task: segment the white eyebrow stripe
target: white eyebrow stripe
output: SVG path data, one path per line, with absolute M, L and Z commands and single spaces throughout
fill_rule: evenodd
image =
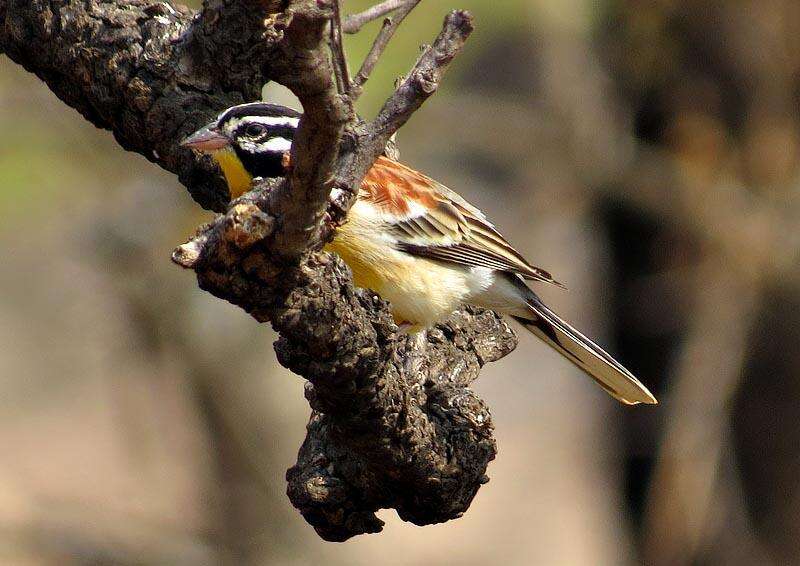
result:
M 296 128 L 299 123 L 299 118 L 295 118 L 283 116 L 274 117 L 264 116 L 250 116 L 243 120 L 249 123 L 257 123 L 269 126 L 287 126 Z
M 292 141 L 279 136 L 276 136 L 264 142 L 255 143 L 249 140 L 244 140 L 239 143 L 240 147 L 245 150 L 252 153 L 264 152 L 277 153 L 287 152 L 291 149 Z

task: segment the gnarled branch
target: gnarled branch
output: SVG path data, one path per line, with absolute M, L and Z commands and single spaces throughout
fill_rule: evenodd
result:
M 230 211 L 200 232 L 193 240 L 177 249 L 174 260 L 195 271 L 202 288 L 245 309 L 259 320 L 270 320 L 281 335 L 275 347 L 281 363 L 311 382 L 305 393 L 314 411 L 296 464 L 288 473 L 290 499 L 325 540 L 343 540 L 354 535 L 379 530 L 381 523 L 373 514 L 380 508 L 396 508 L 402 518 L 421 525 L 459 517 L 468 507 L 479 486 L 486 481 L 486 466 L 496 453 L 488 407 L 468 388 L 483 364 L 501 358 L 515 348 L 516 336 L 502 320 L 491 312 L 461 311 L 428 332 L 424 340 L 398 332 L 384 302 L 371 291 L 352 288 L 349 271 L 336 255 L 313 253 L 300 269 L 276 269 L 272 260 L 276 221 L 263 210 L 269 208 L 269 186 L 240 198 Z
M 282 3 L 257 0 L 206 0 L 200 13 L 149 0 L 0 0 L 0 49 L 43 79 L 59 97 L 99 127 L 112 130 L 119 144 L 178 174 L 199 204 L 225 212 L 175 252 L 172 260 L 195 271 L 201 288 L 238 305 L 260 321 L 270 321 L 280 334 L 276 349 L 280 362 L 308 380 L 307 397 L 314 411 L 296 464 L 288 473 L 290 499 L 325 540 L 338 540 L 381 529 L 375 510 L 393 506 L 404 519 L 420 524 L 449 520 L 464 513 L 485 477 L 486 466 L 496 453 L 488 409 L 468 388 L 483 364 L 508 354 L 517 342 L 512 330 L 493 313 L 461 310 L 420 338 L 401 334 L 393 322 L 386 304 L 371 291 L 353 288 L 349 271 L 339 258 L 316 251 L 347 212 L 362 178 L 393 134 L 437 87 L 442 74 L 473 28 L 469 14 L 457 11 L 446 16 L 444 28 L 371 124 L 357 120 L 349 99 L 336 92 L 326 38 L 333 5 L 321 0 L 292 0 Z M 286 85 L 299 97 L 305 111 L 292 149 L 292 172 L 287 178 L 258 182 L 251 192 L 231 203 L 214 167 L 176 145 L 181 138 L 230 104 L 257 99 L 263 82 L 270 80 Z

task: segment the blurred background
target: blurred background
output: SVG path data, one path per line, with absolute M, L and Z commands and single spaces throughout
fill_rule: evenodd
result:
M 457 190 L 488 213 L 522 252 L 566 283 L 571 290 L 540 289 L 546 300 L 615 353 L 661 400 L 659 407 L 622 407 L 544 346 L 523 333 L 516 353 L 486 368 L 475 387 L 492 408 L 500 452 L 469 512 L 457 521 L 422 528 L 403 523 L 387 510 L 385 532 L 339 544 L 323 543 L 285 498 L 284 470 L 294 462 L 309 412 L 299 379 L 276 365 L 272 331 L 243 312 L 198 290 L 193 276 L 169 262 L 170 252 L 208 218 L 172 176 L 117 146 L 109 133 L 96 130 L 22 69 L 0 57 L 0 474 L 0 564 L 306 565 L 417 564 L 800 564 L 800 201 L 799 196 L 800 4 L 791 0 L 539 0 L 494 2 L 425 0 L 407 20 L 368 85 L 359 110 L 370 118 L 417 54 L 419 44 L 435 37 L 446 9 L 472 9 L 478 27 L 437 93 L 399 134 L 403 160 Z M 352 66 L 358 66 L 380 24 L 346 39 Z M 346 0 L 346 14 L 365 8 L 370 2 Z M 285 101 L 286 94 L 268 85 L 266 99 Z

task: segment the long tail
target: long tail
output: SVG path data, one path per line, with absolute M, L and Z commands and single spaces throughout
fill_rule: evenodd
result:
M 586 373 L 611 395 L 625 404 L 657 404 L 657 400 L 643 384 L 630 372 L 600 347 L 557 315 L 539 299 L 537 295 L 528 289 L 526 297 L 531 317 L 513 316 L 516 320 Z

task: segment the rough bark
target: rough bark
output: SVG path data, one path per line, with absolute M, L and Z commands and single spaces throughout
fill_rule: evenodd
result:
M 63 100 L 97 126 L 111 130 L 122 147 L 139 153 L 178 175 L 199 204 L 225 213 L 176 250 L 172 260 L 196 272 L 200 287 L 243 308 L 260 322 L 270 321 L 281 335 L 275 347 L 281 363 L 310 382 L 306 394 L 314 412 L 296 465 L 287 472 L 290 499 L 323 538 L 336 541 L 381 529 L 374 511 L 391 506 L 406 520 L 425 525 L 458 517 L 468 508 L 495 453 L 491 421 L 486 405 L 468 388 L 483 364 L 508 354 L 517 343 L 513 332 L 496 314 L 461 310 L 425 335 L 409 336 L 398 331 L 383 300 L 370 291 L 353 288 L 348 268 L 337 257 L 315 251 L 345 217 L 360 180 L 395 132 L 438 86 L 442 73 L 472 30 L 470 14 L 454 11 L 446 17 L 442 32 L 423 54 L 373 123 L 357 120 L 348 97 L 337 94 L 325 38 L 332 5 L 322 1 L 207 0 L 201 13 L 146 0 L 0 0 L 0 50 L 42 79 Z M 228 192 L 212 164 L 178 148 L 177 142 L 228 105 L 258 98 L 262 84 L 271 79 L 286 85 L 298 96 L 305 110 L 292 150 L 292 172 L 286 179 L 258 182 L 253 191 L 228 205 Z
M 486 465 L 496 455 L 488 407 L 468 388 L 483 364 L 503 357 L 517 345 L 514 333 L 498 316 L 490 312 L 460 311 L 424 335 L 410 336 L 397 331 L 385 304 L 373 291 L 353 288 L 348 268 L 333 254 L 313 253 L 299 270 L 276 269 L 272 256 L 274 219 L 262 211 L 268 207 L 269 189 L 239 198 L 233 208 L 176 251 L 175 261 L 196 271 L 202 288 L 241 307 L 259 320 L 270 320 L 281 335 L 275 347 L 280 363 L 310 381 L 305 394 L 314 410 L 297 464 L 287 472 L 289 497 L 325 540 L 343 540 L 355 534 L 377 532 L 382 524 L 373 513 L 380 508 L 395 508 L 403 519 L 419 524 L 439 522 L 460 516 L 468 507 L 479 486 L 486 481 Z

